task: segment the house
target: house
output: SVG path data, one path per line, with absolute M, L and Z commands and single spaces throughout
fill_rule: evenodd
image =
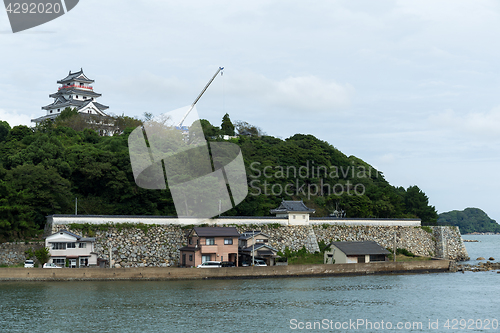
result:
M 61 230 L 45 238 L 45 245 L 49 250 L 50 257 L 49 261 L 59 266 L 64 267 L 68 264 L 70 268 L 93 266 L 97 265 L 97 253 L 94 252 L 94 246 L 95 238 L 85 238 L 65 230 Z
M 277 254 L 278 250 L 275 249 L 269 245 L 269 236 L 268 236 L 260 231 L 244 231 L 240 236 L 238 241 L 239 245 L 240 262 L 244 262 L 251 263 L 252 257 L 256 259 L 263 259 L 269 267 L 275 265 L 275 258 L 278 258 Z
M 235 227 L 193 227 L 187 236 L 187 245 L 179 249 L 180 253 L 180 265 L 183 267 L 195 267 L 207 261 L 227 261 L 234 262 L 237 267 L 238 263 L 238 239 L 240 235 Z
M 328 264 L 337 263 L 335 264 L 346 263 L 367 263 L 371 262 L 388 261 L 387 256 L 390 252 L 374 241 L 346 241 L 342 242 L 333 242 L 328 246 L 332 249 L 324 252 L 324 263 Z
M 287 201 L 283 200 L 278 208 L 270 210 L 271 214 L 276 214 L 276 217 L 282 217 L 288 218 L 289 225 L 309 225 L 309 214 L 315 213 L 315 210 L 308 208 L 302 201 Z

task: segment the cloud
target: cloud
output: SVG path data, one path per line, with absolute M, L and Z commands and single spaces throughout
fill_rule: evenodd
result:
M 25 114 L 21 114 L 16 111 L 7 111 L 3 109 L 0 109 L 0 120 L 5 121 L 7 121 L 11 127 L 13 127 L 19 125 L 34 126 L 31 122 L 31 117 Z
M 448 130 L 475 135 L 491 137 L 500 137 L 500 106 L 498 106 L 486 112 L 472 112 L 467 114 L 461 115 L 449 109 L 437 115 L 430 117 L 430 122 L 435 125 Z
M 344 109 L 350 106 L 352 97 L 354 94 L 354 88 L 349 84 L 340 84 L 332 80 L 325 80 L 313 75 L 299 76 L 292 76 L 279 80 L 274 80 L 261 75 L 250 73 L 238 73 L 228 79 L 231 93 L 245 96 L 268 106 L 281 108 L 289 110 L 313 112 L 320 112 Z

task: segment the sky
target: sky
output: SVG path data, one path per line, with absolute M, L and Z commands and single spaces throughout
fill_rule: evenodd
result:
M 145 111 L 158 115 L 191 104 L 219 66 L 225 67 L 223 76 L 218 76 L 197 105 L 198 115 L 219 127 L 224 114 L 228 113 L 232 121 L 242 120 L 258 126 L 267 134 L 285 139 L 297 133 L 310 134 L 330 143 L 345 154 L 357 156 L 380 170 L 392 185 L 406 187 L 416 185 L 425 192 L 439 213 L 471 207 L 481 208 L 492 218 L 500 221 L 497 188 L 500 183 L 500 42 L 500 1 L 471 1 L 333 1 L 256 0 L 250 1 L 83 0 L 65 15 L 43 25 L 13 35 L 5 11 L 0 10 L 0 118 L 13 126 L 22 124 L 31 126 L 30 119 L 45 115 L 41 107 L 52 102 L 48 95 L 57 91 L 57 81 L 82 68 L 87 76 L 95 80 L 94 91 L 102 94 L 98 101 L 110 107 L 108 111 L 112 114 L 142 117 Z

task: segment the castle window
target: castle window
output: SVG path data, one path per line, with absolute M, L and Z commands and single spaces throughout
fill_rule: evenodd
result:
M 76 95 L 77 100 L 78 99 L 78 95 Z
M 54 112 L 52 111 L 54 110 L 50 110 L 50 113 Z

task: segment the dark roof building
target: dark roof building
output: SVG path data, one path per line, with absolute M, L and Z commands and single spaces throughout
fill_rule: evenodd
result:
M 194 227 L 190 235 L 192 236 L 205 237 L 239 237 L 240 235 L 235 227 Z
M 41 108 L 47 111 L 45 116 L 30 120 L 38 124 L 44 120 L 56 118 L 65 108 L 77 109 L 81 113 L 87 115 L 93 115 L 103 117 L 109 117 L 103 112 L 109 108 L 108 106 L 96 102 L 96 99 L 101 96 L 101 94 L 94 92 L 93 87 L 89 85 L 95 81 L 90 79 L 83 73 L 83 68 L 79 71 L 74 73 L 69 72 L 68 76 L 61 80 L 58 80 L 57 83 L 61 84 L 57 92 L 48 95 L 55 100 L 51 103 Z
M 330 243 L 331 251 L 325 251 L 325 263 L 331 263 L 332 258 L 335 263 L 365 263 L 379 261 L 387 261 L 387 256 L 391 252 L 374 241 L 346 241 L 342 242 L 334 242 Z
M 278 208 L 274 209 L 273 208 L 270 212 L 273 214 L 278 214 L 299 213 L 314 213 L 315 211 L 314 209 L 310 209 L 304 204 L 302 200 L 300 201 L 287 201 L 283 200 Z

